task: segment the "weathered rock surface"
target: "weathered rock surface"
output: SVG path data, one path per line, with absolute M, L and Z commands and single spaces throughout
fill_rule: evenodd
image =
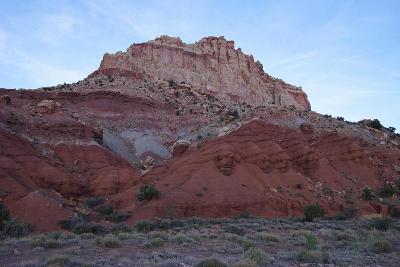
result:
M 298 87 L 293 86 L 266 74 L 260 62 L 255 62 L 253 56 L 249 56 L 234 47 L 234 41 L 229 41 L 222 37 L 207 37 L 202 39 L 194 44 L 185 44 L 178 38 L 162 36 L 152 41 L 139 44 L 134 44 L 128 48 L 126 52 L 119 52 L 115 54 L 105 54 L 99 69 L 90 76 L 102 74 L 127 76 L 134 79 L 159 80 L 168 80 L 172 84 L 189 83 L 192 87 L 209 94 L 222 98 L 257 105 L 272 105 L 287 106 L 294 105 L 297 109 L 311 110 L 306 94 Z

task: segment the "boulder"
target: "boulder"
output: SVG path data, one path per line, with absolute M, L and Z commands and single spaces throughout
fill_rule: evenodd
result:
M 4 95 L 0 96 L 0 104 L 3 105 L 10 105 L 11 103 L 11 98 L 7 95 Z
M 51 100 L 45 99 L 38 103 L 36 107 L 36 111 L 41 114 L 51 114 L 57 112 L 55 111 L 59 109 L 63 106 L 60 103 L 53 100 Z

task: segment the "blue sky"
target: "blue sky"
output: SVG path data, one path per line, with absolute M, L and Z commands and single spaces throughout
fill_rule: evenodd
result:
M 376 0 L 341 1 L 336 0 L 250 1 L 200 1 L 185 0 L 135 1 L 78 0 L 62 1 L 30 1 L 0 0 L 0 87 L 11 88 L 35 88 L 80 80 L 97 68 L 104 52 L 124 51 L 130 44 L 149 40 L 163 34 L 181 37 L 183 41 L 191 43 L 205 36 L 216 35 L 235 40 L 237 46 L 263 63 L 265 72 L 302 87 L 308 94 L 314 111 L 335 116 L 343 116 L 346 120 L 356 121 L 366 118 L 378 118 L 386 126 L 400 127 L 400 1 Z

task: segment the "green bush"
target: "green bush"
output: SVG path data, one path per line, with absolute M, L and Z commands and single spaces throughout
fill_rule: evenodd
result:
M 369 125 L 371 127 L 379 130 L 383 127 L 379 120 L 377 119 L 375 119 L 371 121 Z
M 131 228 L 126 224 L 124 223 L 120 223 L 112 225 L 111 230 L 113 232 L 131 232 Z
M 89 208 L 93 208 L 99 205 L 104 203 L 106 199 L 104 198 L 106 197 L 98 196 L 96 197 L 90 197 L 86 199 L 86 204 Z
M 307 244 L 307 249 L 310 250 L 317 250 L 318 248 L 318 240 L 316 236 L 311 234 L 306 236 Z
M 393 248 L 391 243 L 385 240 L 377 240 L 372 243 L 371 250 L 375 253 L 388 253 L 392 252 Z
M 390 213 L 389 213 L 392 218 L 400 218 L 400 208 L 393 206 L 391 207 L 390 208 Z
M 130 233 L 125 232 L 121 232 L 120 234 L 119 232 L 117 236 L 119 240 L 126 240 L 133 239 L 134 237 L 134 235 Z
M 343 212 L 340 213 L 334 216 L 333 219 L 338 220 L 346 220 L 353 219 L 357 217 L 359 213 L 359 209 L 353 206 L 348 207 L 344 208 Z
M 262 232 L 260 233 L 256 233 L 254 237 L 255 240 L 259 240 L 267 242 L 279 242 L 279 238 L 274 235 L 273 235 L 266 233 Z
M 374 190 L 372 188 L 368 187 L 364 188 L 361 197 L 362 195 L 362 197 L 365 201 L 369 201 L 373 200 L 374 196 Z
M 114 213 L 114 209 L 113 206 L 109 205 L 102 205 L 104 206 L 100 206 L 97 210 L 100 214 L 105 216 L 110 215 Z
M 316 218 L 324 217 L 325 216 L 325 212 L 324 209 L 317 204 L 312 204 L 305 206 L 304 211 L 305 220 L 308 221 L 312 221 Z
M 304 250 L 300 252 L 299 252 L 297 256 L 297 260 L 301 262 L 312 263 L 329 263 L 329 259 L 330 259 L 329 255 L 326 251 L 312 250 L 313 251 L 308 250 Z
M 146 241 L 143 245 L 144 248 L 154 248 L 162 246 L 165 242 L 165 240 L 159 237 L 155 237 L 157 238 L 152 238 Z
M 153 222 L 148 220 L 143 220 L 136 223 L 135 228 L 140 232 L 149 232 L 155 229 L 155 226 Z
M 383 197 L 390 197 L 394 196 L 397 192 L 396 188 L 391 183 L 385 182 L 379 193 L 380 196 Z
M 266 262 L 267 258 L 267 257 L 266 253 L 262 250 L 258 248 L 254 247 L 252 247 L 245 251 L 244 257 L 251 260 L 260 265 Z
M 197 240 L 194 239 L 188 235 L 184 234 L 178 234 L 173 238 L 173 242 L 179 245 L 190 245 L 198 243 Z
M 232 267 L 258 267 L 259 265 L 253 261 L 249 259 L 243 259 L 238 261 L 234 263 L 233 263 Z
M 71 262 L 71 261 L 68 256 L 62 255 L 57 255 L 52 257 L 46 261 L 45 266 L 68 266 Z
M 159 199 L 160 197 L 160 193 L 158 189 L 153 185 L 149 185 L 147 184 L 140 187 L 137 193 L 137 200 L 140 201 L 149 201 L 155 199 Z
M 230 225 L 223 226 L 222 229 L 226 232 L 234 234 L 241 236 L 243 236 L 245 234 L 245 230 L 242 228 L 232 224 L 228 224 Z
M 382 231 L 386 231 L 393 227 L 393 221 L 389 218 L 375 218 L 377 219 L 372 219 L 370 223 L 370 228 L 371 228 Z
M 43 247 L 48 248 L 57 248 L 61 247 L 61 244 L 58 240 L 51 238 L 47 239 L 44 239 L 44 242 L 42 244 Z
M 100 239 L 99 243 L 104 247 L 109 248 L 117 248 L 121 246 L 121 244 L 119 240 L 112 235 L 108 235 L 101 239 Z
M 246 238 L 243 238 L 241 237 L 237 240 L 241 247 L 245 250 L 247 250 L 255 246 L 254 242 L 253 241 Z
M 10 215 L 9 211 L 4 205 L 0 204 L 0 231 L 2 231 L 3 230 L 6 223 L 6 222 L 10 220 Z
M 106 217 L 107 220 L 118 223 L 122 222 L 127 220 L 131 215 L 130 213 L 120 213 L 114 212 L 107 216 Z
M 71 231 L 77 234 L 88 233 L 99 234 L 103 234 L 107 232 L 106 228 L 100 224 L 94 222 L 90 222 L 86 220 L 86 219 L 79 216 L 75 216 L 77 217 L 72 217 L 66 220 L 63 220 L 59 222 L 59 224 L 63 229 Z
M 194 267 L 226 267 L 226 264 L 216 259 L 206 259 L 201 261 Z
M 25 223 L 12 219 L 11 219 L 5 223 L 3 231 L 6 236 L 15 237 L 19 238 L 20 237 L 24 236 L 32 232 L 32 225 Z

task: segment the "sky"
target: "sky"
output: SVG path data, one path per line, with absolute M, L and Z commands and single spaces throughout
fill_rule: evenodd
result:
M 222 36 L 235 41 L 236 47 L 260 61 L 267 73 L 303 88 L 308 95 L 314 111 L 335 116 L 341 116 L 350 121 L 357 121 L 367 118 L 378 118 L 384 126 L 400 129 L 400 0 L 280 0 L 247 1 L 227 0 L 150 0 L 142 1 L 80 0 L 35 1 L 0 0 L 0 88 L 33 88 L 75 82 L 84 78 L 98 67 L 105 52 L 125 51 L 132 43 L 144 42 L 164 34 L 180 37 L 185 43 L 193 43 L 205 36 Z

